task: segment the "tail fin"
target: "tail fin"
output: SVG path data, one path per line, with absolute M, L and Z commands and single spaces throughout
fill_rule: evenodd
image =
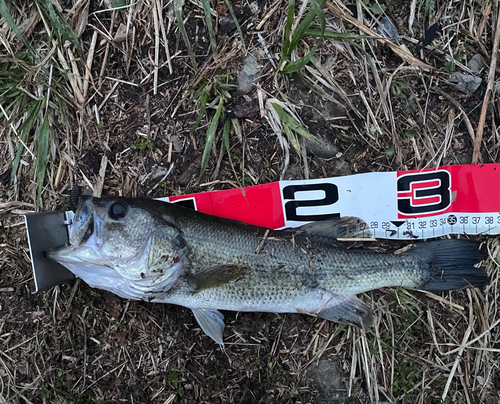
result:
M 482 260 L 486 259 L 486 254 L 479 249 L 479 244 L 466 240 L 440 240 L 427 243 L 418 244 L 412 251 L 428 256 L 428 263 L 431 276 L 427 283 L 422 286 L 422 289 L 430 291 L 440 291 L 460 289 L 473 286 L 477 287 L 486 286 L 489 282 L 489 277 L 484 267 L 477 266 Z

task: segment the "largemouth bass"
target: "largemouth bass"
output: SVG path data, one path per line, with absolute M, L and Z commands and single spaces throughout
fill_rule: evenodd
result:
M 477 265 L 483 257 L 476 244 L 461 240 L 442 240 L 422 243 L 400 254 L 355 249 L 349 250 L 335 246 L 330 238 L 340 236 L 356 218 L 345 218 L 307 225 L 294 231 L 276 231 L 266 234 L 266 230 L 211 216 L 172 204 L 153 200 L 117 198 L 102 199 L 82 197 L 69 230 L 69 244 L 47 252 L 48 257 L 62 264 L 91 286 L 110 291 L 124 298 L 185 306 L 191 309 L 204 332 L 219 344 L 223 343 L 224 316 L 218 310 L 293 313 L 307 313 L 335 322 L 355 324 L 360 327 L 370 327 L 374 321 L 371 311 L 356 295 L 366 291 L 389 286 L 399 286 L 434 291 L 485 285 L 489 281 L 485 270 Z

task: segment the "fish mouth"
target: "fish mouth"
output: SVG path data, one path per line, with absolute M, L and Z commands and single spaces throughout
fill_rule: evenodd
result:
M 69 262 L 69 258 L 72 257 L 71 252 L 75 250 L 75 248 L 69 244 L 65 244 L 51 249 L 46 251 L 45 250 L 45 255 L 47 258 L 60 263 Z M 81 260 L 77 261 L 81 262 Z M 73 262 L 75 261 L 70 261 Z
M 91 196 L 81 196 L 71 225 L 69 225 L 68 229 L 69 241 L 71 245 L 77 245 L 82 244 L 91 236 L 94 229 L 93 199 Z
M 99 246 L 97 235 L 101 232 L 97 231 L 100 227 L 97 216 L 93 213 L 93 198 L 90 196 L 81 196 L 79 202 L 73 221 L 68 227 L 69 244 L 59 246 L 45 252 L 46 257 L 60 263 L 79 263 L 86 262 L 86 258 Z

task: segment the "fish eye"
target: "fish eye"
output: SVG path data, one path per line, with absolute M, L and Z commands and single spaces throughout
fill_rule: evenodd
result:
M 114 203 L 110 205 L 109 210 L 109 215 L 112 219 L 117 220 L 118 220 L 125 217 L 128 211 L 128 205 L 124 202 L 120 201 Z

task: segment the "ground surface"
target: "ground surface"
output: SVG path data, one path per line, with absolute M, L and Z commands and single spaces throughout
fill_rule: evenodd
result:
M 252 313 L 225 313 L 228 344 L 222 350 L 200 331 L 189 309 L 127 301 L 76 281 L 35 295 L 25 233 L 18 211 L 68 209 L 68 191 L 77 183 L 104 195 L 147 196 L 156 197 L 259 184 L 286 178 L 317 178 L 366 172 L 433 167 L 444 164 L 471 163 L 474 144 L 482 145 L 475 162 L 498 162 L 500 138 L 497 129 L 499 110 L 493 52 L 498 3 L 445 1 L 337 2 L 325 11 L 327 29 L 342 33 L 373 35 L 365 28 L 377 29 L 377 20 L 387 14 L 402 37 L 398 46 L 371 39 L 320 39 L 306 35 L 291 54 L 294 61 L 318 44 L 313 59 L 296 73 L 276 73 L 275 67 L 282 57 L 288 2 L 231 3 L 241 26 L 244 48 L 226 3 L 212 1 L 217 47 L 212 49 L 202 7 L 186 1 L 182 15 L 197 64 L 194 68 L 175 19 L 171 2 L 139 0 L 112 12 L 106 3 L 69 0 L 53 5 L 79 36 L 72 44 L 41 2 L 14 1 L 6 7 L 34 50 L 31 64 L 18 61 L 27 48 L 14 34 L 8 20 L 0 19 L 0 51 L 2 98 L 10 82 L 17 91 L 10 100 L 0 98 L 11 124 L 3 120 L 0 129 L 0 327 L 0 402 L 18 403 L 318 403 L 322 402 L 495 403 L 499 400 L 498 270 L 494 262 L 500 248 L 497 239 L 489 238 L 491 285 L 485 290 L 468 290 L 441 295 L 441 301 L 418 292 L 389 289 L 363 295 L 378 317 L 375 336 L 307 316 Z M 278 99 L 301 119 L 303 127 L 323 142 L 321 148 L 309 143 L 306 159 L 290 148 L 290 162 L 284 173 L 287 157 L 270 122 L 269 97 Z M 229 141 L 231 161 L 223 150 L 221 117 L 203 176 L 199 178 L 207 132 L 221 97 L 225 97 L 224 113 L 240 125 L 230 126 Z M 450 80 L 452 72 L 472 73 L 483 81 L 473 92 L 463 92 Z M 203 95 L 195 91 L 206 82 L 207 108 L 196 131 L 192 131 Z M 24 132 L 21 123 L 30 118 L 25 108 L 36 100 L 44 100 L 35 114 L 36 122 Z M 243 64 L 254 85 L 240 78 L 240 88 L 224 88 L 221 84 L 236 84 Z M 21 143 L 18 134 L 26 145 L 17 169 L 12 176 L 12 162 Z M 480 120 L 490 72 L 492 94 Z M 302 3 L 296 3 L 294 22 L 302 17 Z M 434 38 L 428 30 L 436 22 L 442 27 Z M 394 46 L 407 47 L 403 59 L 394 52 Z M 483 61 L 474 70 L 469 61 L 475 56 Z M 345 17 L 350 13 L 358 20 L 357 28 Z M 21 80 L 8 72 L 20 68 Z M 10 103 L 25 94 L 24 103 Z M 250 53 L 259 63 L 244 60 Z M 51 130 L 43 130 L 45 116 Z M 429 45 L 417 44 L 425 36 Z

